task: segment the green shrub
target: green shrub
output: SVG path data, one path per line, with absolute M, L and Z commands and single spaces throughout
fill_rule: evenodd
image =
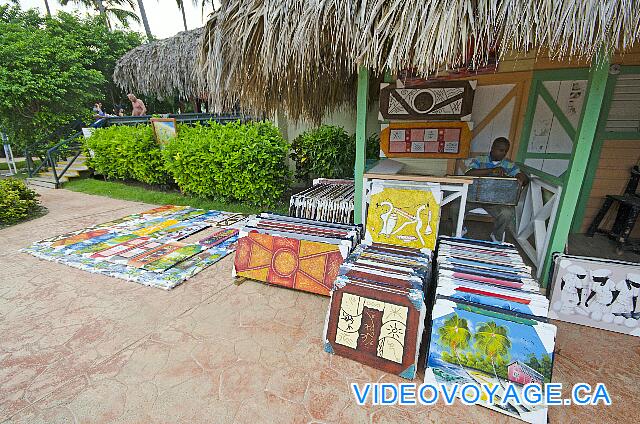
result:
M 150 184 L 165 184 L 170 180 L 165 168 L 161 150 L 154 137 L 152 128 L 146 124 L 136 126 L 114 126 L 98 129 L 85 142 L 86 148 L 91 151 L 91 158 L 89 163 L 96 173 L 111 179 L 118 179 L 122 180 L 131 179 Z
M 332 178 L 352 178 L 354 174 L 355 152 L 355 135 L 349 135 L 342 127 L 323 125 L 317 128 L 301 133 L 292 143 L 292 152 L 290 156 L 296 163 L 296 170 L 295 175 L 298 180 L 306 182 L 315 177 Z M 367 139 L 366 158 L 377 158 L 379 151 L 379 140 L 376 134 Z
M 24 182 L 20 180 L 11 178 L 0 179 L 0 226 L 10 225 L 36 214 L 40 208 L 37 199 L 38 194 L 34 191 L 28 188 Z
M 208 125 L 180 126 L 178 138 L 167 145 L 163 152 L 167 169 L 170 173 L 182 192 L 195 195 L 221 197 L 231 200 L 238 200 L 261 206 L 272 206 L 282 199 L 283 194 L 290 186 L 290 175 L 285 162 L 288 151 L 288 145 L 275 126 L 267 122 L 243 124 L 237 122 L 224 125 L 213 122 Z

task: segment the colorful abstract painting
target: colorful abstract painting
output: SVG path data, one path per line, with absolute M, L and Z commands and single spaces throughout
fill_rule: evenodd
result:
M 202 246 L 209 248 L 219 245 L 230 239 L 235 238 L 237 239 L 238 231 L 237 229 L 219 229 L 205 238 L 201 239 L 198 243 Z
M 242 215 L 218 211 L 209 211 L 183 206 L 167 205 L 143 212 L 130 215 L 105 223 L 42 240 L 23 250 L 37 257 L 94 273 L 118 278 L 162 289 L 171 289 L 226 256 L 234 250 L 237 233 L 235 229 L 221 228 L 217 230 L 231 235 L 211 246 L 201 245 L 197 240 L 191 243 L 177 243 L 176 239 L 193 235 L 212 225 L 206 221 L 217 218 L 222 221 L 232 217 L 239 220 L 244 219 Z
M 235 261 L 235 272 L 239 276 L 290 288 L 324 295 L 328 295 L 344 258 L 338 246 L 330 244 L 269 235 L 256 232 L 249 232 L 238 239 Z
M 442 195 L 438 185 L 428 183 L 411 186 L 387 185 L 383 182 L 373 181 L 369 195 L 365 241 L 390 244 L 419 249 L 434 250 L 436 242 L 440 217 L 440 206 Z

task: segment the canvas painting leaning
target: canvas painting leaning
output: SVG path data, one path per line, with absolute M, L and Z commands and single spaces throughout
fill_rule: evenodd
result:
M 636 263 L 567 255 L 557 255 L 555 259 L 555 265 L 552 283 L 551 308 L 549 312 L 550 318 L 640 337 L 640 265 Z

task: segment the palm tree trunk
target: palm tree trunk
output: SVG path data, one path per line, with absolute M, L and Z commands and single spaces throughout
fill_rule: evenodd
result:
M 184 4 L 183 7 L 180 8 L 182 15 L 183 22 L 185 31 L 189 30 L 188 29 L 187 27 L 186 14 L 185 16 Z
M 142 0 L 137 0 L 141 18 L 142 19 L 145 30 L 147 36 L 149 41 L 153 41 L 153 36 L 151 32 L 146 14 Z
M 105 25 L 107 26 L 108 30 L 111 30 L 111 26 L 108 17 L 106 13 L 106 9 L 102 0 L 96 0 L 96 4 L 100 15 L 104 21 Z
M 45 5 L 48 18 L 49 17 L 51 17 L 51 13 L 50 8 L 48 1 L 49 0 L 44 0 Z

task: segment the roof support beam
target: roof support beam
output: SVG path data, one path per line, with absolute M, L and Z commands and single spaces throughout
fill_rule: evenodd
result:
M 354 172 L 355 187 L 354 202 L 354 220 L 355 224 L 363 224 L 362 219 L 363 179 L 366 157 L 366 144 L 367 130 L 366 125 L 368 105 L 368 97 L 369 75 L 368 67 L 360 66 L 358 75 L 357 96 L 356 125 L 356 150 Z

